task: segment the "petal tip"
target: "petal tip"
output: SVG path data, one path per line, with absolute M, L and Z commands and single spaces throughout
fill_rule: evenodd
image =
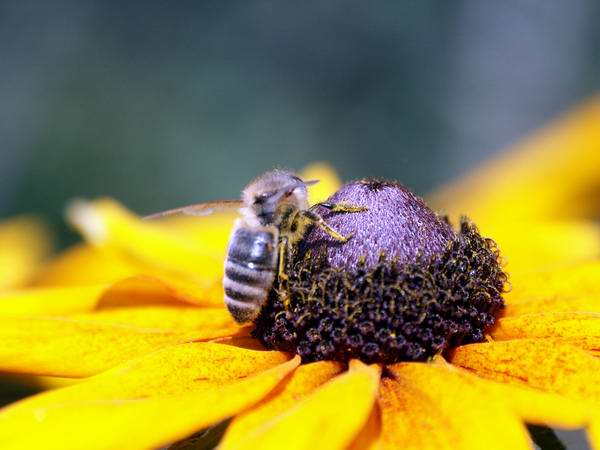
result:
M 87 235 L 88 239 L 95 243 L 101 243 L 107 239 L 107 231 L 105 226 L 101 217 L 90 203 L 82 199 L 74 199 L 69 202 L 65 209 L 66 221 Z

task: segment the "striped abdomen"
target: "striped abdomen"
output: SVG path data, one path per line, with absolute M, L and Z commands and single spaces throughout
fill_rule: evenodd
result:
M 276 227 L 249 227 L 242 220 L 238 220 L 230 238 L 227 257 L 225 263 L 225 275 L 223 281 L 225 296 L 225 302 L 229 311 L 235 320 L 240 323 L 250 322 L 257 316 L 269 293 L 274 281 L 278 253 L 277 249 L 278 237 L 278 231 Z

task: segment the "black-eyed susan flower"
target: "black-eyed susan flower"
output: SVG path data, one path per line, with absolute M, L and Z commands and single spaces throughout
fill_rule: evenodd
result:
M 327 217 L 342 231 L 355 233 L 346 246 L 329 244 L 313 231 L 299 248 L 288 281 L 277 285 L 255 326 L 238 326 L 227 314 L 220 285 L 224 253 L 233 217 L 221 215 L 201 219 L 170 218 L 160 223 L 144 222 L 110 199 L 74 205 L 69 218 L 88 241 L 64 253 L 39 272 L 33 285 L 17 291 L 3 291 L 0 300 L 0 371 L 80 379 L 79 383 L 37 394 L 0 411 L 0 438 L 3 448 L 158 448 L 229 419 L 219 449 L 506 448 L 532 448 L 525 424 L 587 429 L 591 444 L 600 449 L 600 232 L 593 218 L 598 209 L 593 194 L 600 186 L 600 102 L 594 101 L 548 128 L 491 164 L 431 197 L 431 202 L 458 224 L 456 213 L 470 215 L 484 235 L 495 238 L 508 265 L 501 268 L 494 243 L 482 237 L 471 222 L 466 221 L 456 230 L 403 188 L 393 184 L 372 181 L 349 184 L 334 194 L 339 200 L 364 200 L 369 206 L 367 217 L 344 215 Z M 320 165 L 304 176 L 324 180 L 312 188 L 313 201 L 323 200 L 339 187 L 334 175 Z M 511 292 L 506 292 L 504 270 L 510 272 Z M 387 217 L 396 201 L 402 213 Z

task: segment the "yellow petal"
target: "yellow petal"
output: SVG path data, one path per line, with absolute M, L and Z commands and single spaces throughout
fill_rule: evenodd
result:
M 348 450 L 383 450 L 383 445 L 381 433 L 381 413 L 378 404 L 375 404 L 372 410 L 368 420 L 365 425 L 348 448 Z
M 585 297 L 565 298 L 551 298 L 527 301 L 508 303 L 502 314 L 505 317 L 511 317 L 530 314 L 549 312 L 587 311 L 592 312 L 600 312 L 600 297 L 593 297 L 583 296 Z
M 72 286 L 33 288 L 14 290 L 7 290 L 0 292 L 0 315 L 62 315 L 88 312 L 102 308 L 127 307 L 140 307 L 163 306 L 166 310 L 165 314 L 179 314 L 173 311 L 173 307 L 181 307 L 183 311 L 187 311 L 190 304 L 205 306 L 219 306 L 223 312 L 218 314 L 225 314 L 222 291 L 216 292 L 210 297 L 200 289 L 190 284 L 178 282 L 172 283 L 150 276 L 137 276 L 124 279 L 110 285 Z
M 573 338 L 575 342 L 577 338 L 589 336 L 600 338 L 600 312 L 550 312 L 546 313 L 529 314 L 515 317 L 501 318 L 491 331 L 492 337 L 497 340 L 503 340 L 525 338 L 561 338 L 568 339 Z
M 543 299 L 576 299 L 584 297 L 592 298 L 600 296 L 600 262 L 589 262 L 559 269 L 524 273 L 512 273 L 510 279 L 512 290 L 506 295 L 507 303 L 514 304 L 519 302 Z
M 43 225 L 35 219 L 28 217 L 21 217 L 0 223 L 0 289 L 20 286 L 30 280 L 40 266 L 42 261 L 50 251 L 51 245 L 49 234 Z
M 595 97 L 492 160 L 479 169 L 442 189 L 431 198 L 434 206 L 456 214 L 467 214 L 478 223 L 511 222 L 530 218 L 551 217 L 568 217 L 588 215 L 598 210 L 596 198 L 592 193 L 600 187 L 600 126 L 600 99 Z
M 594 414 L 595 408 L 593 404 L 567 398 L 560 395 L 543 392 L 528 387 L 495 382 L 481 378 L 455 366 L 451 366 L 440 357 L 437 357 L 442 360 L 442 365 L 445 370 L 452 372 L 453 376 L 458 376 L 471 389 L 482 398 L 487 398 L 489 402 L 497 402 L 507 408 L 527 423 L 542 425 L 558 426 L 564 428 L 583 428 Z
M 301 400 L 317 388 L 342 371 L 341 365 L 331 362 L 317 362 L 299 367 L 293 374 L 290 380 L 279 389 L 273 392 L 252 410 L 238 416 L 230 424 L 219 446 L 220 450 L 235 449 L 243 446 L 247 439 L 251 439 L 255 433 L 260 433 L 261 428 L 267 423 L 286 413 Z
M 139 270 L 122 259 L 111 253 L 85 244 L 78 244 L 64 251 L 50 261 L 36 273 L 33 283 L 39 286 L 107 284 L 137 274 Z
M 187 303 L 202 306 L 217 306 L 224 307 L 223 290 L 221 283 L 207 289 L 198 284 L 166 275 L 157 276 L 149 275 L 139 275 L 121 280 L 107 287 L 98 303 L 98 307 L 125 306 L 135 306 L 152 304 L 179 305 Z
M 26 375 L 22 374 L 14 375 L 20 380 L 27 380 L 26 382 L 34 386 L 39 390 L 43 391 L 67 387 L 80 383 L 82 379 L 78 378 L 70 378 L 47 376 Z
M 157 330 L 184 331 L 228 329 L 231 335 L 240 332 L 240 326 L 234 322 L 227 310 L 223 308 L 206 308 L 174 306 L 139 306 L 141 307 L 117 308 L 107 308 L 88 313 L 73 314 L 68 318 L 84 321 L 126 325 L 142 328 L 151 328 Z
M 510 339 L 533 338 L 543 338 L 547 345 L 562 344 L 570 344 L 580 349 L 589 351 L 593 354 L 600 353 L 600 312 L 576 311 L 567 311 L 563 312 L 535 313 L 512 317 L 501 318 L 490 333 L 493 338 L 500 341 Z
M 342 183 L 334 169 L 329 164 L 321 162 L 317 162 L 309 165 L 299 174 L 303 180 L 319 180 L 319 183 L 308 187 L 309 197 L 310 202 L 313 204 L 324 201 L 335 192 L 339 189 Z
M 384 449 L 509 449 L 530 449 L 529 440 L 524 427 L 517 418 L 504 409 L 498 408 L 486 408 L 485 400 L 477 396 L 453 377 L 439 376 L 440 368 L 424 364 L 395 365 L 393 371 L 395 379 L 383 379 L 379 401 L 382 412 L 382 437 Z
M 257 402 L 271 391 L 288 374 L 299 364 L 299 357 L 244 380 L 217 388 L 135 400 L 85 401 L 72 404 L 47 406 L 10 414 L 0 414 L 0 439 L 5 449 L 26 449 L 47 447 L 49 443 L 60 443 L 61 449 L 91 449 L 123 448 L 136 449 L 157 448 L 183 438 L 199 430 L 229 417 Z
M 230 329 L 218 329 L 176 332 L 63 318 L 23 317 L 0 316 L 0 341 L 4 343 L 0 347 L 0 370 L 7 372 L 70 377 L 85 377 L 105 370 L 130 359 L 168 345 L 194 340 L 210 339 L 230 334 Z
M 526 385 L 533 388 L 581 399 L 596 401 L 600 400 L 600 360 L 573 346 L 557 343 L 550 343 L 543 339 L 518 339 L 520 340 L 501 341 L 490 343 L 472 344 L 455 348 L 450 359 L 452 363 L 470 370 L 481 376 L 499 381 Z
M 102 400 L 135 399 L 212 389 L 241 380 L 285 362 L 289 359 L 288 355 L 281 352 L 248 350 L 226 345 L 207 343 L 187 343 L 166 347 L 135 359 L 94 377 L 86 379 L 74 385 L 29 397 L 5 409 L 3 415 L 29 414 L 40 408 L 79 403 L 83 401 Z
M 107 287 L 103 285 L 94 285 L 92 286 L 85 286 L 50 288 L 34 288 L 4 291 L 0 292 L 0 315 L 17 315 L 21 316 L 32 315 L 57 315 L 88 311 L 95 308 L 101 296 Z
M 526 222 L 521 220 L 513 223 L 478 224 L 482 235 L 491 237 L 498 245 L 503 259 L 507 262 L 506 269 L 511 273 L 522 271 L 538 271 L 543 269 L 560 268 L 570 265 L 595 259 L 600 255 L 600 229 L 597 224 L 584 221 L 550 221 Z
M 571 337 L 567 338 L 544 338 L 543 340 L 548 346 L 561 345 L 569 345 L 588 352 L 593 356 L 600 357 L 600 336 L 581 336 L 575 338 Z
M 527 438 L 523 431 L 522 422 L 559 426 L 570 428 L 581 428 L 587 424 L 593 412 L 590 405 L 522 387 L 510 386 L 482 379 L 442 362 L 435 364 L 401 363 L 389 368 L 394 377 L 383 385 L 379 400 L 383 407 L 383 432 L 384 442 L 389 442 L 391 448 L 526 448 Z M 495 438 L 488 443 L 491 435 Z
M 351 370 L 318 388 L 314 393 L 301 400 L 285 414 L 279 415 L 253 432 L 244 442 L 229 448 L 244 449 L 281 449 L 283 444 L 286 450 L 305 449 L 313 449 L 317 443 L 322 448 L 330 450 L 343 449 L 349 445 L 367 421 L 373 406 L 379 382 L 380 369 L 374 366 L 366 366 L 356 363 Z
M 239 336 L 228 336 L 212 340 L 211 342 L 217 343 L 225 345 L 232 345 L 236 347 L 252 350 L 264 351 L 265 347 L 255 338 L 248 336 L 241 335 Z
M 600 415 L 598 415 L 592 423 L 589 428 L 588 432 L 588 436 L 591 447 L 594 450 L 600 450 Z
M 174 273 L 135 263 L 105 248 L 95 248 L 84 245 L 78 245 L 61 254 L 43 268 L 35 277 L 34 285 L 41 287 L 67 286 L 96 286 L 105 285 L 106 291 L 98 303 L 113 305 L 182 302 L 210 306 L 223 306 L 222 288 L 220 279 L 207 283 L 201 283 L 181 277 Z
M 146 273 L 162 272 L 208 287 L 221 279 L 223 271 L 223 260 L 221 254 L 215 254 L 203 246 L 201 242 L 197 242 L 150 221 L 143 221 L 113 201 L 107 199 L 94 202 L 78 201 L 69 208 L 68 217 L 90 243 L 113 250 L 121 257 L 138 266 Z
M 225 256 L 227 247 L 231 232 L 235 219 L 239 217 L 238 212 L 216 212 L 210 215 L 200 217 L 196 216 L 176 215 L 163 218 L 154 222 L 158 226 L 189 240 L 201 245 L 204 250 L 214 255 L 217 259 L 222 260 Z

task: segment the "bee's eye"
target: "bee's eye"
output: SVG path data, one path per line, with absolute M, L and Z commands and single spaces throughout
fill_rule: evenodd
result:
M 256 204 L 262 204 L 266 202 L 273 194 L 272 192 L 265 192 L 256 196 L 254 202 Z

